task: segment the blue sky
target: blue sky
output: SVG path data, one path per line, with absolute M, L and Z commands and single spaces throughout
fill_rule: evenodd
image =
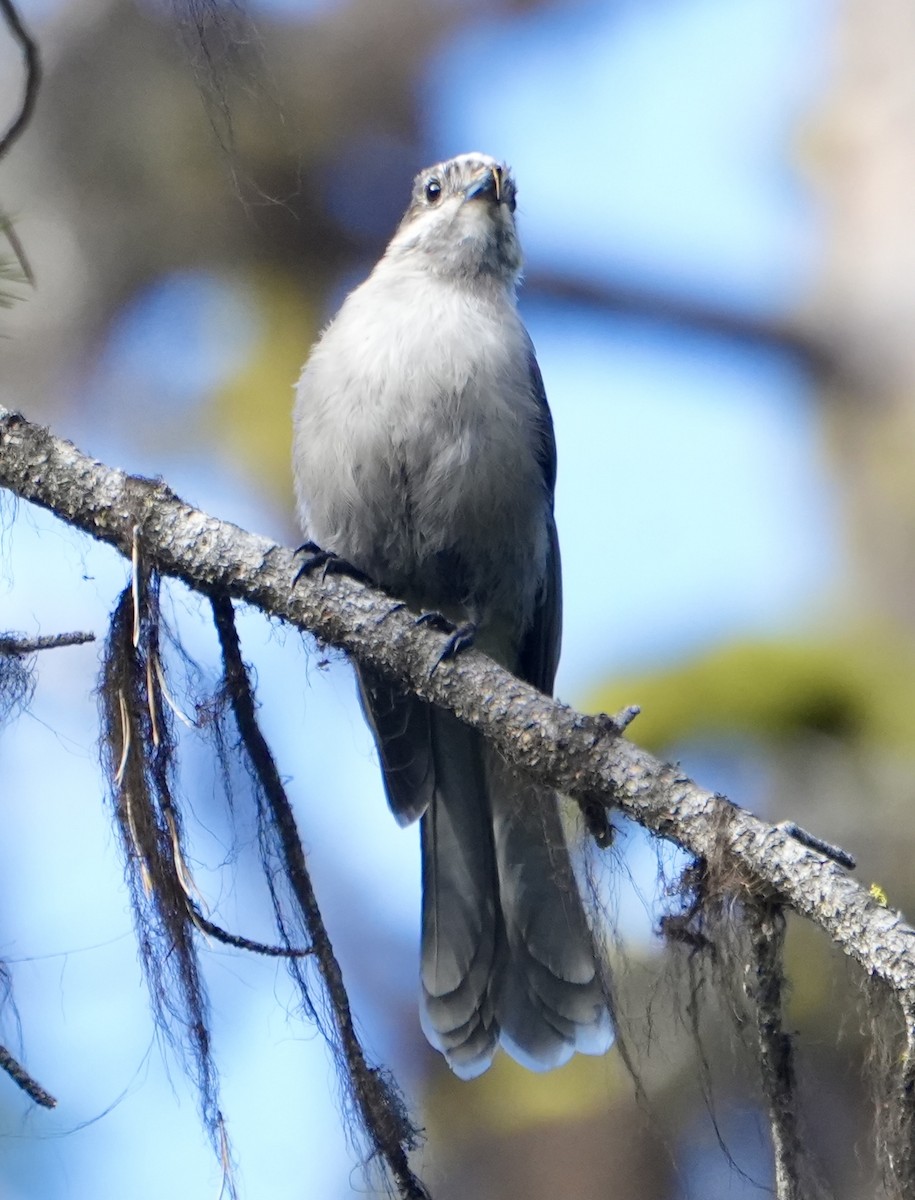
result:
M 475 147 L 509 160 L 519 177 L 519 212 L 529 261 L 598 278 L 607 272 L 748 309 L 769 309 L 798 297 L 816 250 L 811 202 L 791 166 L 792 124 L 814 98 L 825 69 L 819 57 L 832 8 L 825 0 L 797 5 L 788 0 L 653 0 L 649 3 L 582 0 L 503 22 L 480 22 L 430 64 L 426 77 L 431 141 L 442 156 Z

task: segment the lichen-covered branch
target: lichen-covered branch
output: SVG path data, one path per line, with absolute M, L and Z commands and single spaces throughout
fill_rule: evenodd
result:
M 293 552 L 186 505 L 164 483 L 130 476 L 97 462 L 24 417 L 0 408 L 0 484 L 130 557 L 136 535 L 148 563 L 206 594 L 232 596 L 307 630 L 481 730 L 508 759 L 587 806 L 602 803 L 616 807 L 647 828 L 731 872 L 751 894 L 779 901 L 816 923 L 849 955 L 898 994 L 915 994 L 915 931 L 894 911 L 883 906 L 828 857 L 690 780 L 674 765 L 661 761 L 624 739 L 609 718 L 584 715 L 537 692 L 473 649 L 433 671 L 445 638 L 427 626 L 417 627 L 410 612 L 385 594 L 342 576 L 310 576 L 291 586 L 296 567 Z

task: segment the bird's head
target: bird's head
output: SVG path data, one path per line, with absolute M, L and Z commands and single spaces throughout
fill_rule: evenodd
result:
M 388 248 L 387 258 L 398 260 L 410 260 L 425 269 L 456 278 L 495 277 L 513 285 L 520 271 L 522 259 L 514 219 L 516 190 L 513 178 L 507 166 L 484 154 L 468 153 L 423 170 L 415 180 L 410 204 Z

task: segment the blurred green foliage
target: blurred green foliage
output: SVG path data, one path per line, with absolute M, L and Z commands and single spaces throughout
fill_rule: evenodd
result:
M 908 754 L 915 752 L 915 645 L 905 630 L 886 627 L 857 627 L 825 636 L 813 630 L 807 637 L 739 641 L 723 644 L 680 664 L 652 673 L 616 678 L 588 698 L 588 708 L 612 713 L 633 702 L 641 706 L 636 735 L 639 743 L 656 750 L 699 737 L 737 734 L 772 744 L 816 733 Z
M 569 1121 L 604 1109 L 611 1097 L 628 1088 L 625 1069 L 617 1056 L 595 1058 L 578 1055 L 563 1066 L 547 1074 L 537 1074 L 526 1070 L 504 1054 L 499 1054 L 488 1072 L 473 1083 L 474 1104 L 467 1106 L 466 1085 L 448 1072 L 438 1071 L 428 1097 L 430 1118 L 442 1118 L 445 1128 L 434 1131 L 444 1139 L 467 1137 L 483 1126 L 492 1133 L 509 1133 L 558 1120 Z
M 249 279 L 250 297 L 259 313 L 262 332 L 240 370 L 213 396 L 204 420 L 211 425 L 210 436 L 217 432 L 227 449 L 271 494 L 273 500 L 287 507 L 291 504 L 292 488 L 290 453 L 293 390 L 308 348 L 318 334 L 316 308 L 311 296 L 298 287 L 289 275 L 276 270 L 256 273 Z

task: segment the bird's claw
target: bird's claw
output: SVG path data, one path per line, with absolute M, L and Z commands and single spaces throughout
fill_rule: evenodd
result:
M 425 611 L 415 618 L 414 625 L 428 625 L 438 631 L 443 633 L 452 634 L 456 628 L 454 624 L 440 612 L 433 610 L 429 611 Z
M 322 581 L 330 574 L 339 574 L 346 575 L 358 582 L 369 583 L 369 576 L 333 551 L 323 549 L 312 541 L 307 541 L 295 550 L 295 556 L 306 555 L 293 578 L 294 587 L 302 577 L 322 568 Z
M 448 623 L 450 631 L 447 641 L 437 658 L 430 672 L 430 677 L 441 663 L 454 658 L 461 653 L 473 646 L 477 628 L 475 624 L 469 622 L 456 627 Z

